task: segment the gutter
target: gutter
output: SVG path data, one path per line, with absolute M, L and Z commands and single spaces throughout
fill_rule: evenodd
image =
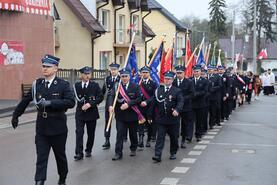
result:
M 109 0 L 107 0 L 107 2 L 106 3 L 102 5 L 97 8 L 97 12 L 95 13 L 97 13 L 96 17 L 99 22 L 99 10 L 103 7 L 109 4 Z

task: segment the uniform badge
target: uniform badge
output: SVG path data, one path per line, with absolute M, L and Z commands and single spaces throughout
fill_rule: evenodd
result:
M 54 82 L 55 86 L 57 83 L 56 79 Z
M 172 101 L 172 95 L 169 95 L 169 101 Z
M 223 81 L 226 81 L 226 78 L 223 78 Z

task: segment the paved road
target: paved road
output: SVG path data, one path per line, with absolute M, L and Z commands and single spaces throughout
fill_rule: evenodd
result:
M 136 157 L 129 157 L 129 143 L 125 143 L 125 147 L 123 159 L 115 162 L 111 160 L 114 153 L 114 138 L 111 150 L 104 151 L 100 148 L 104 141 L 103 134 L 103 119 L 100 119 L 98 123 L 95 145 L 92 153 L 93 157 L 79 162 L 74 162 L 73 159 L 75 143 L 74 124 L 74 116 L 68 116 L 69 134 L 67 145 L 67 151 L 69 163 L 69 168 L 68 185 L 156 185 L 160 184 L 197 185 L 277 185 L 276 173 L 277 169 L 277 116 L 276 112 L 277 106 L 277 97 L 263 97 L 260 101 L 244 106 L 233 113 L 231 120 L 225 123 L 222 128 L 218 128 L 211 130 L 199 144 L 193 143 L 188 145 L 188 149 L 180 149 L 177 155 L 177 160 L 173 161 L 169 161 L 169 144 L 167 139 L 162 163 L 158 164 L 153 164 L 151 158 L 153 154 L 153 146 L 142 151 L 138 151 Z M 22 125 L 15 131 L 10 128 L 0 129 L 0 185 L 28 185 L 33 184 L 33 179 L 35 163 L 34 124 Z M 48 170 L 48 177 L 46 185 L 55 185 L 58 178 L 52 152 L 51 155 Z M 115 138 L 115 131 L 112 137 Z

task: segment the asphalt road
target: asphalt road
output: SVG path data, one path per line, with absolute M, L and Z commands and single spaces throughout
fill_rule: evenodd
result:
M 277 116 L 276 112 L 277 106 L 277 97 L 262 97 L 260 101 L 254 102 L 250 105 L 245 105 L 234 112 L 231 117 L 230 121 L 226 122 L 222 128 L 217 128 L 208 132 L 202 142 L 197 144 L 195 141 L 187 145 L 187 149 L 179 149 L 177 156 L 177 160 L 173 161 L 169 160 L 169 139 L 167 138 L 165 147 L 162 159 L 162 163 L 154 164 L 151 159 L 154 152 L 154 142 L 150 148 L 146 148 L 142 151 L 138 151 L 136 157 L 129 157 L 129 142 L 125 143 L 123 158 L 121 161 L 112 161 L 111 159 L 114 154 L 115 131 L 113 126 L 112 139 L 112 149 L 103 151 L 101 146 L 104 142 L 103 129 L 104 120 L 100 119 L 97 126 L 95 143 L 92 154 L 92 158 L 87 159 L 77 162 L 73 161 L 75 143 L 74 116 L 69 116 L 68 121 L 69 131 L 67 145 L 67 153 L 69 165 L 69 172 L 67 181 L 67 185 L 156 185 L 160 184 L 181 185 L 277 185 L 276 173 L 277 169 Z M 29 185 L 34 184 L 34 176 L 36 156 L 35 153 L 34 136 L 35 124 L 28 124 L 19 126 L 15 131 L 11 128 L 0 129 L 0 185 Z M 52 151 L 51 153 L 48 168 L 48 178 L 45 185 L 56 185 L 58 178 L 55 162 Z M 103 111 L 100 116 L 103 118 Z

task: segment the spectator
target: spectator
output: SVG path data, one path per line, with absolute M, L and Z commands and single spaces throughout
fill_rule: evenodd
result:
M 271 72 L 271 69 L 268 69 L 268 73 L 270 80 L 269 94 L 273 94 L 274 96 L 275 92 L 274 86 L 275 82 L 275 76 L 273 72 Z
M 258 100 L 259 98 L 260 93 L 262 89 L 262 81 L 260 77 L 258 76 L 260 75 L 254 75 L 254 88 L 255 100 Z
M 267 71 L 263 74 L 262 78 L 263 90 L 264 95 L 269 95 L 270 94 L 270 90 L 269 92 L 270 88 L 270 84 L 271 86 L 270 82 L 270 78 Z

